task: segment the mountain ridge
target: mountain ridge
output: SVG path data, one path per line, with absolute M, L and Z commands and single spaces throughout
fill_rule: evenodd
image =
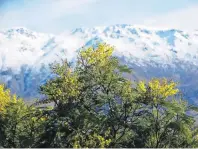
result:
M 189 70 L 192 77 L 191 79 L 196 79 L 196 74 L 198 74 L 197 65 L 198 67 L 198 31 L 184 31 L 176 29 L 164 29 L 144 27 L 140 27 L 132 25 L 123 24 L 121 25 L 117 25 L 89 28 L 77 28 L 68 33 L 62 33 L 58 35 L 41 33 L 35 32 L 23 27 L 8 29 L 0 31 L 0 81 L 7 84 L 6 85 L 10 88 L 12 92 L 24 97 L 39 97 L 38 90 L 39 85 L 43 83 L 50 78 L 50 71 L 48 67 L 49 64 L 55 61 L 60 62 L 61 59 L 67 59 L 74 62 L 76 57 L 77 51 L 83 47 L 88 47 L 92 45 L 96 45 L 101 42 L 107 43 L 115 47 L 114 55 L 127 64 L 135 68 L 137 75 L 148 79 L 152 77 L 163 77 L 180 76 L 176 81 L 181 81 L 181 88 L 190 90 L 195 84 L 186 87 L 188 82 L 191 82 L 188 77 L 184 77 L 183 74 L 188 75 Z M 198 90 L 196 88 L 193 94 L 193 99 Z M 157 74 L 161 71 L 160 75 Z

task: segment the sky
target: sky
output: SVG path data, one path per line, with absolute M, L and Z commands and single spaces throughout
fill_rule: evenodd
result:
M 60 33 L 65 31 L 74 29 L 80 27 L 86 27 L 105 26 L 117 24 L 123 24 L 140 25 L 152 27 L 172 28 L 176 28 L 186 30 L 191 30 L 198 29 L 198 0 L 0 0 L 0 29 L 6 28 L 19 27 L 25 27 L 39 32 L 54 33 Z

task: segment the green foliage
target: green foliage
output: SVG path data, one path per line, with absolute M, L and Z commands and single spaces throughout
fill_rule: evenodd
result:
M 186 114 L 189 110 L 188 106 L 186 101 L 180 99 L 176 99 L 174 95 L 178 94 L 178 90 L 176 87 L 176 83 L 172 82 L 169 82 L 165 79 L 160 80 L 158 79 L 153 79 L 147 85 L 143 82 L 138 83 L 137 88 L 139 92 L 139 96 L 138 98 L 142 103 L 147 104 L 143 107 L 146 111 L 145 117 L 149 126 L 144 129 L 149 129 L 149 133 L 147 134 L 146 139 L 145 147 L 154 147 L 158 148 L 173 147 L 189 147 L 193 146 L 194 136 L 193 137 L 194 127 L 194 118 Z
M 16 148 L 27 147 L 31 147 L 33 146 L 35 141 L 39 138 L 40 133 L 44 130 L 43 128 L 45 119 L 43 114 L 41 110 L 35 108 L 27 105 L 25 103 L 22 99 L 17 99 L 15 95 L 13 98 L 10 94 L 10 99 L 5 106 L 3 111 L 0 112 L 0 146 L 11 148 L 13 147 Z
M 8 91 L 0 88 L 0 103 L 5 103 L 0 105 L 0 142 L 3 147 L 35 147 L 62 148 L 69 147 L 82 148 L 86 147 L 90 148 L 123 147 L 137 147 L 159 148 L 174 147 L 198 147 L 198 139 L 197 135 L 198 131 L 194 118 L 187 113 L 192 112 L 198 112 L 197 106 L 189 106 L 187 102 L 178 96 L 179 91 L 175 82 L 164 79 L 153 79 L 147 83 L 143 81 L 136 83 L 122 76 L 128 72 L 130 76 L 131 70 L 125 65 L 121 65 L 116 57 L 112 56 L 114 48 L 105 44 L 101 44 L 96 48 L 83 49 L 79 52 L 75 66 L 73 68 L 66 60 L 61 64 L 56 64 L 52 65 L 52 70 L 56 77 L 50 80 L 40 88 L 41 92 L 46 98 L 31 106 L 26 105 L 23 101 L 10 96 Z M 51 103 L 55 106 L 49 110 L 47 107 L 34 106 L 37 104 L 44 104 Z

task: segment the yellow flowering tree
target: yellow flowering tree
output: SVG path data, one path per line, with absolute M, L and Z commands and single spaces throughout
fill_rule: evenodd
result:
M 144 115 L 142 115 L 142 118 L 147 120 L 148 126 L 145 128 L 149 129 L 148 136 L 145 141 L 146 142 L 145 146 L 148 147 L 178 147 L 184 146 L 187 147 L 193 144 L 194 139 L 193 134 L 194 136 L 194 130 L 193 126 L 195 121 L 192 117 L 186 114 L 189 110 L 187 102 L 178 96 L 179 90 L 177 87 L 177 83 L 173 82 L 174 81 L 169 81 L 165 78 L 161 79 L 154 78 L 147 83 L 141 80 L 137 85 L 136 89 L 138 93 L 137 100 L 144 105 Z
M 126 117 L 130 115 L 133 108 L 132 102 L 134 98 L 132 94 L 133 90 L 131 87 L 132 83 L 121 75 L 124 73 L 130 73 L 130 71 L 127 67 L 120 64 L 117 58 L 112 55 L 114 50 L 110 45 L 105 44 L 101 44 L 94 48 L 92 47 L 80 50 L 77 57 L 77 61 L 74 68 L 66 61 L 60 65 L 61 64 L 57 64 L 51 68 L 57 77 L 50 80 L 44 85 L 41 88 L 41 92 L 46 95 L 46 99 L 42 102 L 52 102 L 55 104 L 54 111 L 55 116 L 54 116 L 52 121 L 47 128 L 51 128 L 52 125 L 56 125 L 59 129 L 51 129 L 47 131 L 54 135 L 45 134 L 46 138 L 40 142 L 45 142 L 40 146 L 53 147 L 74 147 L 71 144 L 76 135 L 80 134 L 85 139 L 82 141 L 77 141 L 74 146 L 87 147 L 107 147 L 112 145 L 110 144 L 118 144 L 124 141 L 121 139 L 127 140 L 126 133 L 129 129 L 122 125 L 127 121 Z M 62 135 L 67 142 L 62 142 L 60 139 Z M 105 134 L 108 127 L 110 132 L 107 137 Z M 118 127 L 118 131 L 114 131 L 114 127 Z M 56 142 L 50 142 L 50 140 L 56 140 Z M 60 131 L 64 129 L 67 133 Z M 118 103 L 123 101 L 123 104 Z
M 5 89 L 4 85 L 0 84 L 0 112 L 4 111 L 4 110 L 6 106 L 11 100 L 12 96 L 11 98 L 10 91 L 7 89 Z
M 3 147 L 31 147 L 39 138 L 40 133 L 45 130 L 42 127 L 45 122 L 46 117 L 42 116 L 42 111 L 38 110 L 37 108 L 33 106 L 29 106 L 25 103 L 23 99 L 17 98 L 16 95 L 12 95 L 11 96 L 10 91 L 11 90 L 5 89 L 3 85 L 0 85 L 0 145 Z

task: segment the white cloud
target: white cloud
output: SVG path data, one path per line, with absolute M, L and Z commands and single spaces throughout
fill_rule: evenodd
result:
M 54 25 L 56 21 L 57 20 L 68 15 L 83 14 L 89 9 L 85 9 L 92 4 L 94 3 L 98 0 L 36 0 L 32 1 L 28 0 L 25 0 L 23 6 L 18 7 L 16 3 L 17 8 L 13 9 L 14 8 L 14 4 L 10 3 L 11 7 L 8 11 L 0 11 L 1 16 L 0 17 L 1 21 L 0 26 L 0 28 L 7 28 L 15 26 L 38 26 L 38 28 L 46 28 L 50 29 L 50 26 Z
M 198 21 L 197 17 L 198 11 L 198 5 L 193 5 L 195 6 L 190 6 L 179 10 L 168 12 L 170 13 L 159 15 L 160 16 L 155 16 L 150 19 L 146 19 L 143 23 L 145 25 L 158 27 L 169 28 L 175 28 L 187 30 L 191 30 L 198 29 Z
M 23 26 L 31 29 L 36 31 L 43 32 L 60 33 L 66 29 L 70 29 L 83 26 L 88 27 L 103 25 L 122 24 L 122 23 L 133 24 L 137 24 L 154 27 L 176 28 L 188 30 L 191 29 L 198 29 L 198 20 L 196 15 L 198 14 L 198 5 L 191 6 L 166 13 L 162 14 L 161 13 L 156 15 L 157 11 L 152 9 L 157 6 L 147 6 L 147 3 L 142 4 L 142 0 L 139 4 L 141 3 L 140 7 L 136 8 L 136 6 L 127 7 L 130 0 L 120 1 L 113 3 L 113 0 L 48 0 L 18 0 L 14 3 L 10 3 L 7 7 L 8 7 L 7 11 L 0 9 L 0 28 L 9 28 L 19 26 Z M 23 4 L 15 3 L 18 1 L 23 1 Z M 144 11 L 141 7 L 145 6 Z M 177 8 L 182 8 L 178 6 Z
M 40 11 L 39 14 L 44 14 L 49 17 L 52 18 L 56 18 L 69 14 L 84 13 L 82 12 L 87 11 L 83 9 L 87 6 L 87 5 L 92 3 L 96 1 L 97 0 L 44 0 L 41 8 L 40 9 L 34 8 L 32 8 L 37 10 L 35 11 Z M 49 10 L 46 12 L 44 11 Z M 39 8 L 41 6 L 40 4 Z

